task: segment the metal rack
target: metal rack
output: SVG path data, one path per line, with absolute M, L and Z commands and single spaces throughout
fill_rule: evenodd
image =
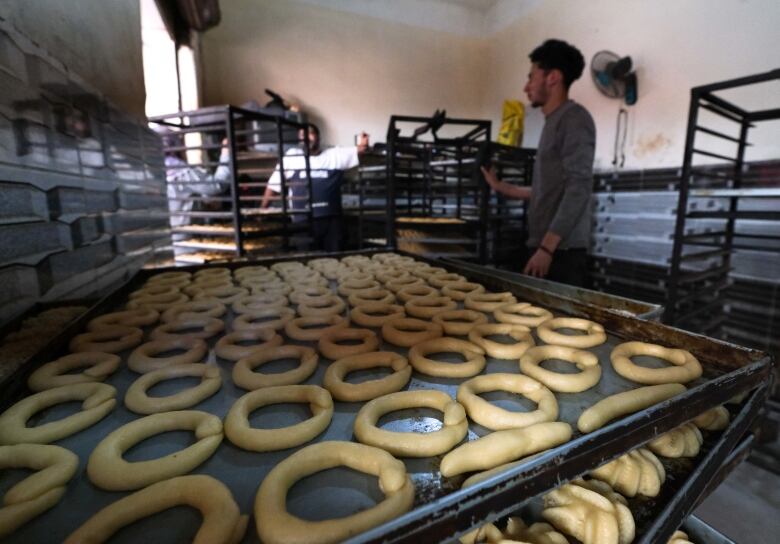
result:
M 757 84 L 780 80 L 780 69 L 760 74 L 692 88 L 673 249 L 671 259 L 665 316 L 666 322 L 707 334 L 718 334 L 724 321 L 724 292 L 730 283 L 729 274 L 733 267 L 732 259 L 736 251 L 780 252 L 780 236 L 773 234 L 754 234 L 734 228 L 738 220 L 780 221 L 780 213 L 776 206 L 743 205 L 744 201 L 759 202 L 765 199 L 776 199 L 780 194 L 776 187 L 749 186 L 742 178 L 749 131 L 761 122 L 780 119 L 780 108 L 750 111 L 716 94 Z M 689 198 L 700 196 L 722 199 L 725 204 L 722 209 L 690 211 L 687 206 Z M 724 221 L 726 225 L 714 232 L 689 228 L 690 222 L 703 219 Z M 732 167 L 727 170 L 708 167 L 701 162 L 714 160 L 724 161 Z M 695 270 L 685 269 L 691 263 L 707 263 Z
M 203 186 L 205 181 L 196 180 L 184 183 L 173 179 L 178 170 L 195 171 L 211 185 L 224 184 L 224 189 L 213 194 L 186 193 L 181 195 L 169 190 L 169 200 L 179 204 L 170 212 L 176 223 L 172 228 L 177 263 L 201 263 L 226 257 L 275 253 L 295 245 L 305 244 L 311 234 L 312 196 L 308 141 L 299 139 L 298 131 L 306 127 L 306 123 L 277 113 L 266 113 L 228 106 L 217 106 L 153 117 L 150 121 L 169 129 L 164 148 L 167 157 L 176 156 L 180 160 L 168 161 L 168 184 Z M 291 181 L 287 179 L 290 168 L 277 169 L 293 149 L 300 149 L 305 165 L 305 181 Z M 281 193 L 271 198 L 269 209 L 261 210 L 261 202 L 270 177 L 278 169 L 280 176 Z

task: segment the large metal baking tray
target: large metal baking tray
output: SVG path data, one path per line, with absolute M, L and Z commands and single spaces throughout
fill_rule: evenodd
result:
M 581 410 L 603 396 L 635 387 L 613 373 L 607 361 L 610 348 L 622 337 L 686 346 L 705 363 L 706 374 L 684 395 L 607 426 L 587 436 L 579 436 L 529 465 L 473 488 L 452 494 L 460 485 L 460 479 L 443 480 L 438 473 L 438 458 L 404 460 L 417 488 L 416 510 L 364 536 L 378 540 L 433 541 L 497 516 L 495 504 L 518 504 L 518 495 L 529 498 L 555 486 L 557 482 L 572 478 L 687 420 L 698 413 L 768 379 L 771 362 L 765 354 L 687 333 L 581 302 L 438 261 L 430 261 L 482 283 L 491 290 L 511 290 L 521 298 L 531 300 L 561 314 L 586 316 L 604 324 L 610 334 L 608 343 L 595 350 L 603 362 L 604 378 L 593 391 L 575 395 L 558 395 L 562 420 L 574 424 Z M 293 513 L 314 519 L 342 515 L 369 506 L 382 497 L 374 480 L 345 469 L 336 469 L 308 478 L 293 488 L 287 504 Z M 15 534 L 13 542 L 60 540 L 96 510 L 124 494 L 102 492 L 91 486 L 82 470 L 59 505 Z M 251 512 L 253 497 L 265 474 L 291 451 L 262 454 L 247 453 L 224 442 L 217 454 L 194 472 L 213 474 L 230 487 L 243 512 Z M 154 530 L 152 534 L 182 539 L 181 530 L 194 532 L 195 518 L 184 509 L 175 509 L 150 518 L 119 534 L 116 542 L 131 541 L 139 531 Z M 89 452 L 107 432 L 136 417 L 120 406 L 108 417 L 91 428 L 59 443 L 79 453 L 84 468 Z M 26 376 L 37 366 L 62 354 L 77 324 L 7 382 L 1 383 L 3 406 L 11 404 L 24 392 Z M 187 433 L 171 433 L 145 442 L 130 451 L 129 460 L 150 459 L 173 451 L 192 443 Z M 80 320 L 80 327 L 93 317 L 122 307 L 128 293 L 141 285 L 150 275 L 164 270 L 141 271 L 134 279 L 100 302 Z M 231 403 L 243 393 L 230 382 L 228 362 L 220 361 L 223 374 L 223 392 L 196 407 L 224 417 Z M 352 420 L 360 405 L 337 403 L 332 426 L 316 440 L 351 439 Z M 434 428 L 441 424 L 426 409 L 395 413 L 387 428 L 418 430 Z M 294 404 L 261 411 L 253 419 L 254 425 L 281 426 L 307 417 L 304 410 Z M 454 395 L 459 381 L 415 376 L 408 388 L 438 388 Z M 121 397 L 135 376 L 125 368 L 108 381 L 118 387 Z M 511 410 L 530 406 L 498 392 L 487 397 Z M 489 360 L 486 372 L 516 372 L 516 363 Z M 306 382 L 320 384 L 326 364 L 321 363 L 316 374 Z M 43 415 L 42 423 L 64 415 L 54 408 Z M 472 423 L 469 438 L 484 435 L 487 431 Z M 292 259 L 288 257 L 253 261 L 266 264 Z M 223 265 L 234 268 L 246 265 L 250 260 Z M 332 494 L 337 500 L 322 501 L 323 492 Z M 250 530 L 246 542 L 255 542 L 255 532 Z M 195 270 L 203 267 L 183 267 L 176 270 Z M 71 505 L 80 504 L 76 512 Z

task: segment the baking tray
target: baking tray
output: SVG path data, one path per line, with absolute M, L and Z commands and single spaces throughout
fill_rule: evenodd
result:
M 575 299 L 616 311 L 620 311 L 647 320 L 659 321 L 663 311 L 663 306 L 606 293 L 568 285 L 509 271 L 487 267 L 454 259 L 445 260 L 461 268 L 494 275 L 508 280 L 518 284 L 558 294 L 564 297 Z
M 595 350 L 603 362 L 604 378 L 592 392 L 575 395 L 557 394 L 562 420 L 575 423 L 580 411 L 605 395 L 635 387 L 612 372 L 607 362 L 610 346 L 619 341 L 614 333 L 645 340 L 686 346 L 704 361 L 706 373 L 686 394 L 612 424 L 586 436 L 578 437 L 523 467 L 523 472 L 509 472 L 498 482 L 491 481 L 454 494 L 462 479 L 442 479 L 438 473 L 439 458 L 404 459 L 417 488 L 416 510 L 360 538 L 395 541 L 436 541 L 497 516 L 495 504 L 517 504 L 518 491 L 523 497 L 534 496 L 584 472 L 685 421 L 711 406 L 720 404 L 738 392 L 750 389 L 766 380 L 771 363 L 766 354 L 708 339 L 524 286 L 439 261 L 429 261 L 485 284 L 490 290 L 510 289 L 524 299 L 544 300 L 547 307 L 560 314 L 589 316 L 605 325 L 610 334 L 608 343 Z M 344 515 L 369 506 L 382 497 L 375 480 L 342 468 L 313 475 L 294 487 L 287 502 L 292 513 L 313 519 Z M 59 505 L 16 533 L 12 542 L 60 540 L 98 509 L 124 495 L 96 490 L 81 471 Z M 224 441 L 217 454 L 193 472 L 215 475 L 230 487 L 243 512 L 250 513 L 255 492 L 268 470 L 294 450 L 261 454 L 245 452 Z M 5 407 L 24 393 L 26 377 L 35 367 L 64 353 L 69 337 L 93 317 L 122 307 L 129 292 L 139 287 L 149 276 L 166 270 L 141 271 L 137 276 L 93 307 L 67 334 L 60 337 L 10 380 L 1 385 Z M 177 540 L 194 535 L 198 517 L 181 508 L 154 516 L 117 535 L 117 542 L 131 541 L 142 530 Z M 121 406 L 99 424 L 59 443 L 79 453 L 83 468 L 90 451 L 107 432 L 136 417 Z M 131 460 L 151 459 L 191 444 L 191 435 L 181 432 L 154 438 L 133 448 L 126 457 Z M 222 416 L 243 391 L 233 386 L 229 376 L 230 363 L 215 360 L 212 352 L 209 357 L 223 369 L 223 392 L 195 407 Z M 399 430 L 431 430 L 441 425 L 429 410 L 413 410 L 395 413 L 392 421 L 383 422 L 387 428 Z M 316 441 L 351 438 L 352 421 L 361 404 L 337 403 L 332 424 Z M 283 426 L 307 417 L 305 410 L 297 405 L 285 405 L 261 411 L 251 419 L 256 426 Z M 433 388 L 444 390 L 454 397 L 459 380 L 438 379 L 415 375 L 408 389 Z M 487 398 L 509 409 L 532 406 L 502 393 L 490 393 Z M 107 381 L 118 387 L 120 398 L 135 375 L 125 368 Z M 516 363 L 490 360 L 485 372 L 516 372 Z M 224 264 L 229 268 L 294 260 L 290 257 L 262 259 Z M 57 407 L 43 414 L 41 422 L 54 420 L 76 408 Z M 316 373 L 306 383 L 320 384 L 326 367 L 322 361 Z M 485 435 L 488 431 L 472 423 L 468 438 Z M 322 493 L 331 493 L 338 499 L 322 502 Z M 205 266 L 174 267 L 170 270 L 197 270 Z M 159 394 L 166 394 L 165 387 L 182 387 L 168 383 L 160 385 Z M 325 255 L 297 255 L 298 261 Z M 250 530 L 246 542 L 256 541 L 255 531 Z M 377 377 L 367 372 L 361 379 Z M 80 504 L 76 513 L 70 503 Z M 350 253 L 371 254 L 377 250 Z

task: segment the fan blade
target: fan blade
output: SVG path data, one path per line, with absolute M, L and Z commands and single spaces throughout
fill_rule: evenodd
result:
M 635 73 L 629 73 L 623 80 L 625 84 L 625 103 L 628 105 L 632 105 L 636 103 L 638 98 L 637 78 Z
M 608 67 L 612 76 L 617 79 L 623 78 L 631 71 L 632 65 L 632 61 L 630 55 L 622 58 L 612 65 Z

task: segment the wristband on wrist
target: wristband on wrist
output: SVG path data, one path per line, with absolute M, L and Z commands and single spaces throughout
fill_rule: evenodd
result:
M 549 255 L 551 257 L 553 257 L 553 252 L 541 245 L 540 245 L 538 249 Z

